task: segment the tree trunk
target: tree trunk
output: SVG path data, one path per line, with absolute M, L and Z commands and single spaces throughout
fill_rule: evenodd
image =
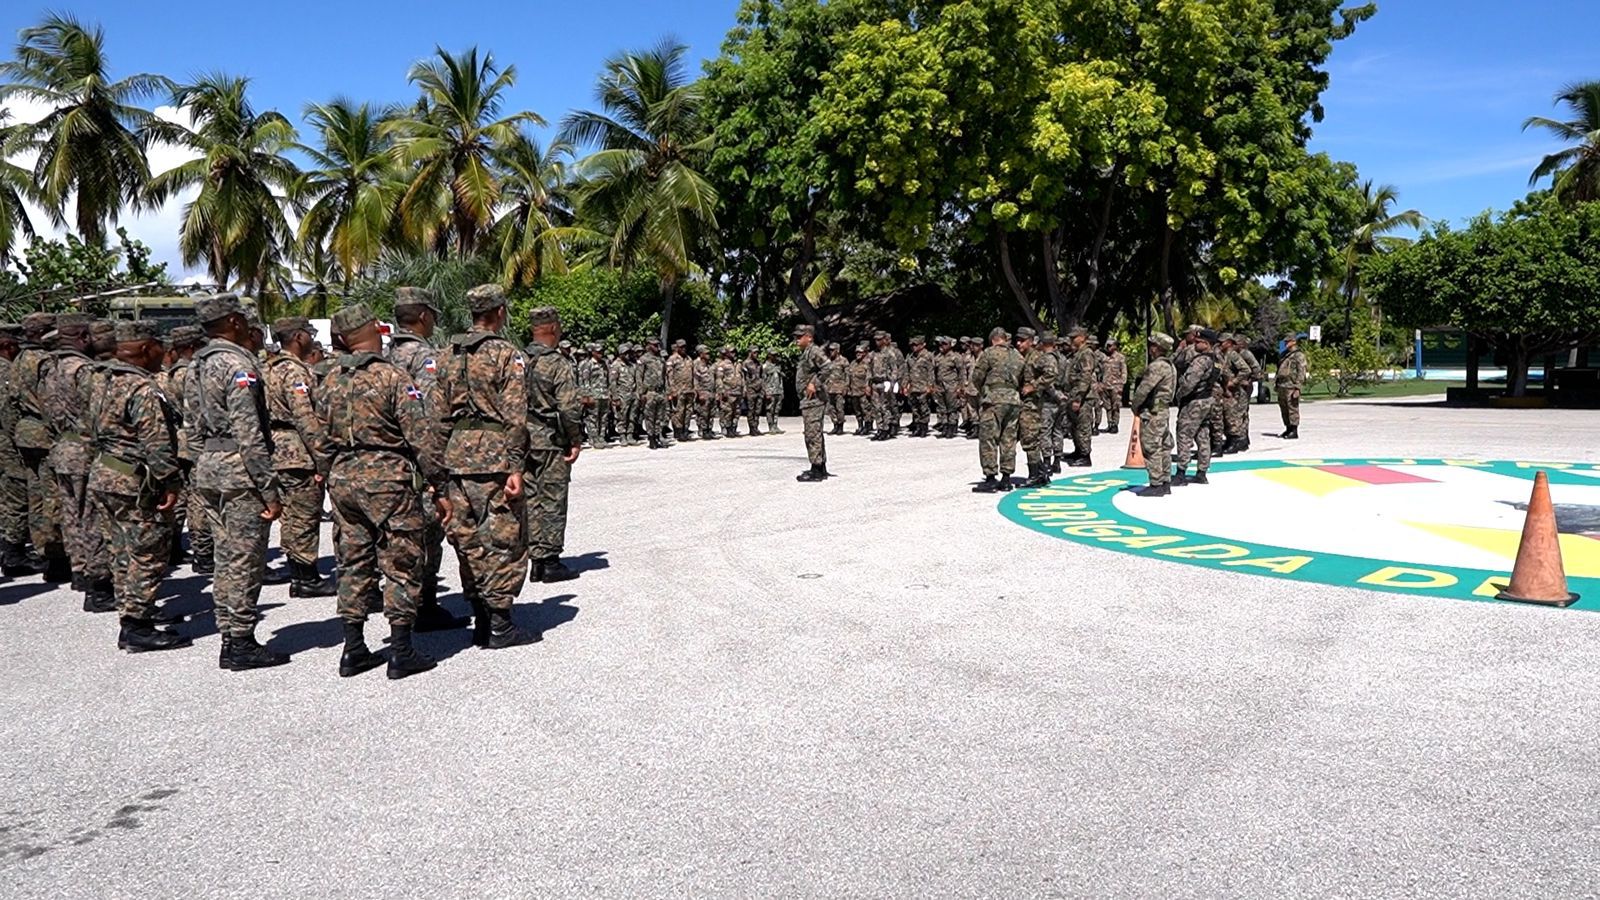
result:
M 1100 218 L 1095 241 L 1086 260 L 1083 287 L 1079 292 L 1071 317 L 1073 325 L 1077 325 L 1085 317 L 1101 286 L 1101 260 L 1108 233 L 1110 220 L 1113 209 L 1115 173 L 1107 180 L 1104 188 L 1105 197 L 1101 207 Z M 1070 326 L 1062 324 L 1063 331 Z
M 669 336 L 673 308 L 675 296 L 676 276 L 669 276 L 662 279 L 661 286 L 663 301 L 663 311 L 661 331 L 660 335 L 662 346 L 671 347 Z
M 1058 331 L 1063 334 L 1074 325 L 1078 324 L 1068 311 L 1061 283 L 1058 260 L 1059 256 L 1059 240 L 1049 232 L 1042 232 L 1041 237 L 1041 245 L 1042 263 L 1052 316 L 1056 321 Z
M 1170 273 L 1170 258 L 1175 237 L 1175 233 L 1163 214 L 1163 233 L 1159 264 L 1160 301 L 1163 318 L 1175 335 L 1180 329 L 1176 318 L 1175 301 L 1175 293 L 1171 284 Z
M 996 229 L 998 248 L 1003 275 L 1016 300 L 1024 321 L 1036 330 L 1043 330 L 1031 301 L 1016 275 L 1012 261 L 1007 233 L 997 225 Z
M 815 206 L 807 210 L 807 216 L 802 232 L 802 239 L 799 255 L 790 271 L 788 281 L 788 295 L 806 322 L 814 327 L 821 325 L 820 316 L 805 294 L 806 285 L 805 278 L 815 254 Z
M 1509 341 L 1507 347 L 1507 397 L 1522 397 L 1526 396 L 1530 358 L 1526 337 L 1516 336 Z

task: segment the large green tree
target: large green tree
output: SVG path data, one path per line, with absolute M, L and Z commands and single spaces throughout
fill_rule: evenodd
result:
M 151 141 L 164 132 L 162 123 L 138 102 L 171 92 L 171 81 L 159 75 L 139 74 L 112 80 L 103 31 L 64 14 L 49 14 L 41 24 L 22 30 L 11 60 L 0 63 L 0 104 L 15 97 L 45 105 L 51 110 L 36 122 L 16 125 L 9 130 L 0 157 L 37 152 L 33 170 L 34 194 L 57 227 L 71 225 L 90 243 L 103 244 L 109 223 L 116 223 L 126 208 L 137 208 L 150 175 L 146 153 Z
M 395 225 L 395 212 L 407 186 L 404 174 L 393 162 L 391 142 L 381 133 L 380 122 L 384 114 L 367 103 L 357 103 L 344 97 L 306 107 L 305 119 L 318 136 L 317 146 L 298 144 L 296 148 L 310 160 L 310 166 L 297 178 L 292 195 L 302 211 L 297 234 L 302 264 L 325 258 L 332 263 L 345 288 L 379 258 Z
M 24 201 L 34 196 L 34 185 L 31 173 L 0 156 L 0 267 L 21 252 L 17 245 L 21 237 L 33 238 L 35 232 Z M 5 125 L 7 113 L 0 109 L 0 149 L 5 146 L 8 129 Z
M 1352 340 L 1352 314 L 1363 296 L 1361 279 L 1365 260 L 1410 245 L 1411 239 L 1393 233 L 1403 229 L 1420 229 L 1425 221 L 1415 208 L 1396 213 L 1392 209 L 1398 201 L 1398 190 L 1392 185 L 1376 185 L 1368 179 L 1360 187 L 1361 202 L 1359 223 L 1353 232 L 1341 255 L 1338 289 L 1345 303 L 1344 341 Z
M 1558 199 L 1568 204 L 1600 200 L 1600 80 L 1569 84 L 1556 97 L 1556 102 L 1566 107 L 1570 118 L 1561 120 L 1538 116 L 1531 117 L 1524 122 L 1523 129 L 1538 128 L 1569 144 L 1563 149 L 1545 156 L 1530 176 L 1530 185 L 1535 185 L 1547 177 L 1552 179 L 1553 190 Z
M 521 136 L 495 155 L 502 179 L 502 214 L 492 229 L 491 239 L 496 258 L 500 261 L 503 282 L 514 285 L 530 285 L 548 274 L 558 275 L 567 273 L 567 245 L 595 245 L 603 236 L 573 227 L 575 185 L 568 163 L 573 148 L 558 140 L 545 147 L 531 137 Z

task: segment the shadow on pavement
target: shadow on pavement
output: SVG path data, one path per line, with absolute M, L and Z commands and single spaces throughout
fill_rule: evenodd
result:
M 57 585 L 42 583 L 8 583 L 0 584 L 0 606 L 16 604 L 26 599 L 56 590 Z
M 513 617 L 517 624 L 526 629 L 541 635 L 573 620 L 579 612 L 579 607 L 566 604 L 577 596 L 573 594 L 560 594 L 532 604 L 516 604 L 513 608 Z M 442 632 L 433 632 L 415 635 L 418 647 L 438 661 L 444 661 L 472 647 L 470 627 Z
M 563 561 L 572 571 L 581 573 L 606 569 L 610 567 L 610 562 L 606 559 L 607 551 L 596 551 L 573 557 L 563 557 Z

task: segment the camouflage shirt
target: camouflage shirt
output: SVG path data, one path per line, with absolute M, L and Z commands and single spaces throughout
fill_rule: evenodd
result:
M 1249 366 L 1241 354 L 1235 350 L 1229 350 L 1221 356 L 1221 369 L 1223 377 L 1222 390 L 1235 390 L 1249 383 L 1250 371 Z
M 665 365 L 663 359 L 657 354 L 647 353 L 639 359 L 635 370 L 638 392 L 642 395 L 663 393 L 666 384 L 665 375 Z
M 226 491 L 252 489 L 260 493 L 263 503 L 272 504 L 279 502 L 279 483 L 272 460 L 273 446 L 262 381 L 254 353 L 219 337 L 197 352 L 191 363 L 184 398 L 184 426 L 190 446 L 197 453 L 193 485 L 204 490 Z
M 723 359 L 715 363 L 713 367 L 713 376 L 715 380 L 717 395 L 724 397 L 737 397 L 742 395 L 744 384 L 742 371 L 740 365 L 732 360 Z
M 850 364 L 841 356 L 835 358 L 829 356 L 824 373 L 824 383 L 831 395 L 844 395 L 848 390 L 849 386 Z
M 167 371 L 163 391 L 172 408 L 177 414 L 178 421 L 177 442 L 179 459 L 191 463 L 195 460 L 195 451 L 189 444 L 187 438 L 187 429 L 183 428 L 183 415 L 184 399 L 190 364 L 189 360 L 178 360 Z
M 699 394 L 712 394 L 715 389 L 715 379 L 713 365 L 709 362 L 697 358 L 692 362 L 693 390 Z
M 1066 385 L 1062 398 L 1062 403 L 1082 403 L 1087 401 L 1097 382 L 1096 373 L 1096 357 L 1101 354 L 1085 345 L 1071 354 L 1068 358 L 1065 376 Z
M 937 386 L 947 391 L 955 390 L 961 387 L 961 371 L 962 367 L 961 356 L 952 350 L 939 352 L 934 359 L 934 380 Z
M 747 358 L 741 365 L 746 396 L 755 397 L 762 395 L 764 379 L 763 366 L 760 360 Z
M 422 389 L 413 383 L 411 376 L 396 363 L 374 352 L 342 354 L 319 389 L 317 397 L 317 413 L 326 423 L 326 437 L 314 451 L 318 470 L 327 476 L 362 485 L 413 484 L 415 471 L 437 491 L 442 491 L 446 477 L 441 436 L 436 421 L 430 418 Z
M 681 394 L 693 391 L 695 386 L 693 378 L 692 365 L 691 361 L 684 356 L 676 353 L 667 358 L 664 364 L 666 384 L 669 390 L 675 394 Z
M 1106 387 L 1119 391 L 1127 383 L 1128 373 L 1126 358 L 1120 351 L 1114 351 L 1105 355 L 1103 366 L 1103 382 Z M 1168 367 L 1172 366 L 1169 360 Z
M 88 488 L 98 492 L 154 500 L 158 494 L 174 485 L 179 473 L 176 443 L 167 408 L 150 375 L 142 369 L 119 361 L 113 361 L 106 366 L 103 388 L 92 399 L 88 413 L 89 443 L 98 456 L 89 473 Z
M 435 390 L 438 365 L 439 350 L 430 340 L 403 328 L 397 328 L 391 339 L 387 353 L 388 358 L 408 374 L 413 384 L 423 392 L 425 403 L 432 405 L 439 402 Z
M 781 397 L 783 393 L 782 368 L 777 362 L 767 361 L 762 366 L 763 389 L 765 394 L 772 397 Z
M 441 423 L 445 434 L 444 465 L 452 474 L 465 475 L 507 474 L 523 470 L 528 439 L 527 358 L 516 346 L 493 332 L 475 327 L 466 334 L 455 337 L 441 355 L 438 376 Z
M 635 364 L 630 363 L 619 356 L 610 363 L 609 376 L 613 398 L 618 400 L 634 397 L 637 393 L 637 380 Z
M 1302 350 L 1297 348 L 1287 351 L 1278 364 L 1275 382 L 1276 387 L 1280 389 L 1288 388 L 1301 389 L 1308 378 L 1308 367 L 1306 355 Z
M 576 375 L 578 389 L 581 397 L 597 400 L 608 400 L 610 395 L 609 379 L 606 364 L 590 356 L 580 361 L 577 366 Z
M 1034 389 L 1023 394 L 1023 401 L 1041 404 L 1059 404 L 1061 397 L 1059 390 L 1059 372 L 1056 354 L 1035 348 L 1029 352 L 1024 361 L 1023 372 L 1023 389 L 1030 387 Z
M 53 442 L 46 424 L 41 390 L 54 361 L 50 353 L 36 346 L 24 346 L 12 363 L 12 375 L 7 387 L 7 401 L 16 420 L 13 441 L 20 450 L 49 451 Z
M 824 371 L 829 363 L 825 354 L 814 342 L 803 350 L 797 365 L 795 380 L 795 388 L 802 407 L 809 408 L 825 404 L 827 400 L 827 389 L 824 379 Z M 815 387 L 814 396 L 807 397 L 807 387 Z
M 269 360 L 265 367 L 267 407 L 274 445 L 273 460 L 275 468 L 280 471 L 303 471 L 316 469 L 310 449 L 323 439 L 324 426 L 316 414 L 314 404 L 314 376 L 307 364 L 285 352 Z
M 868 358 L 850 362 L 849 371 L 848 393 L 855 396 L 866 396 L 870 391 L 870 371 Z
M 924 394 L 935 387 L 935 358 L 933 353 L 924 348 L 906 358 L 907 374 L 906 378 L 909 390 Z
M 572 368 L 556 350 L 535 342 L 525 348 L 528 358 L 527 407 L 528 451 L 568 450 L 582 443 L 582 407 Z
M 990 346 L 981 353 L 973 367 L 972 376 L 973 384 L 981 403 L 989 405 L 1001 404 L 1020 405 L 1023 373 L 1023 359 L 1015 349 L 1009 346 Z
M 1176 369 L 1166 357 L 1158 357 L 1150 361 L 1131 397 L 1130 407 L 1134 412 L 1159 424 L 1162 429 L 1166 427 L 1168 410 L 1175 396 L 1177 377 Z
M 1195 351 L 1191 355 L 1189 362 L 1180 375 L 1176 393 L 1177 402 L 1182 405 L 1213 396 L 1213 386 L 1220 383 L 1216 361 L 1214 354 Z
M 54 442 L 48 458 L 51 468 L 59 474 L 88 475 L 91 458 L 86 440 L 88 403 L 95 390 L 95 364 L 88 356 L 76 350 L 61 350 L 56 352 L 54 366 L 49 370 L 42 392 L 46 425 Z
M 1254 354 L 1247 347 L 1240 348 L 1238 352 L 1247 367 L 1249 374 L 1249 379 L 1253 382 L 1262 380 L 1264 376 L 1264 369 Z

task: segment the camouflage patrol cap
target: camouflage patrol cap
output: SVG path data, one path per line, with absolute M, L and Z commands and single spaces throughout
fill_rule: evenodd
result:
M 1101 344 L 1097 335 L 1089 334 L 1087 340 L 1087 344 L 1092 348 L 1097 347 Z
M 234 314 L 245 315 L 245 309 L 238 295 L 233 293 L 223 293 L 199 297 L 194 304 L 196 320 L 203 325 L 220 320 Z
M 873 335 L 874 339 L 881 340 L 886 340 L 891 338 L 890 333 L 884 330 L 876 330 Z
M 633 348 L 631 344 L 627 342 L 623 342 L 618 345 L 616 353 L 620 354 L 624 354 L 631 351 Z
M 769 348 L 767 351 L 767 357 L 776 357 L 780 356 L 780 351 L 776 348 Z M 837 348 L 838 344 L 833 344 L 832 347 Z
M 832 351 L 836 351 L 841 349 L 841 345 L 836 342 L 831 342 L 827 344 L 827 350 Z
M 174 327 L 169 335 L 173 348 L 180 349 L 192 346 L 197 346 L 204 343 L 206 339 L 204 332 L 198 326 L 188 325 Z
M 559 313 L 554 306 L 543 306 L 533 308 L 529 313 L 529 327 L 537 327 L 549 325 L 559 325 L 561 321 Z
M 65 313 L 56 316 L 55 329 L 61 333 L 74 333 L 86 330 L 93 323 L 93 318 L 87 315 L 78 313 Z
M 792 337 L 799 337 L 805 335 L 810 335 L 814 336 L 814 330 L 813 326 L 806 324 L 796 325 L 792 332 Z
M 1052 345 L 1058 342 L 1057 335 L 1052 332 L 1047 331 L 1039 334 L 1038 339 L 1038 343 L 1042 345 Z
M 32 339 L 36 340 L 55 328 L 56 314 L 44 312 L 36 312 L 25 315 L 21 322 L 23 334 Z
M 1119 346 L 1119 342 L 1117 338 L 1113 336 L 1108 336 L 1104 343 L 1107 348 L 1115 347 Z
M 1069 339 L 1081 336 L 1086 336 L 1088 333 L 1084 327 L 1076 326 L 1067 331 L 1066 335 Z
M 736 349 L 730 345 L 723 345 L 720 350 L 720 353 L 726 355 L 733 355 Z
M 1170 351 L 1174 345 L 1174 339 L 1170 336 L 1161 332 L 1153 332 L 1149 337 L 1147 343 L 1153 345 L 1159 346 Z
M 404 308 L 417 307 L 425 308 L 433 312 L 436 316 L 440 314 L 440 310 L 437 304 L 437 299 L 433 292 L 425 288 L 410 286 L 396 287 L 394 307 L 397 311 Z
M 471 313 L 478 315 L 492 311 L 506 304 L 506 295 L 504 290 L 500 285 L 491 283 L 476 286 L 467 291 L 466 296 Z
M 1035 338 L 1037 333 L 1034 329 L 1024 326 L 1017 329 L 1015 333 L 1016 340 L 1031 340 Z
M 1217 343 L 1220 339 L 1220 335 L 1214 330 L 1206 328 L 1202 328 L 1196 336 L 1211 343 Z
M 672 346 L 674 348 L 687 348 L 687 344 L 686 340 L 681 338 L 673 341 Z
M 1191 335 L 1197 335 L 1206 330 L 1203 325 L 1196 324 L 1192 324 L 1187 327 L 1186 332 Z
M 998 338 L 1006 338 L 1010 336 L 1005 328 L 998 326 L 993 328 L 989 334 L 989 340 L 992 341 Z
M 160 339 L 159 331 L 154 322 L 147 320 L 121 320 L 114 325 L 114 335 L 116 343 L 134 343 L 146 341 L 155 341 Z
M 563 340 L 558 343 L 558 349 L 569 350 L 573 349 L 573 344 L 567 340 Z
M 863 342 L 856 345 L 855 351 L 859 353 L 864 352 L 868 352 L 870 349 L 869 343 Z
M 585 345 L 585 350 L 590 353 L 601 352 L 603 349 L 602 345 L 596 342 L 590 342 Z
M 1219 340 L 1223 342 L 1236 342 L 1237 338 L 1233 333 L 1225 332 L 1221 332 L 1219 335 Z
M 332 316 L 332 329 L 336 334 L 347 336 L 376 321 L 376 317 L 365 303 L 357 303 L 341 309 Z
M 698 354 L 709 353 L 709 346 L 702 344 L 697 344 L 695 347 L 695 352 L 698 356 Z
M 659 347 L 661 343 L 660 339 L 655 337 L 651 337 L 646 339 L 646 345 L 652 347 Z
M 301 316 L 290 316 L 277 319 L 272 323 L 271 332 L 274 338 L 281 344 L 285 343 L 296 333 L 304 332 L 309 334 L 313 333 L 309 319 Z
M 89 327 L 90 333 L 94 335 L 109 335 L 114 333 L 115 327 L 115 323 L 108 319 L 93 319 Z
M 925 335 L 914 335 L 909 338 L 909 343 L 916 345 L 926 345 L 927 341 Z

